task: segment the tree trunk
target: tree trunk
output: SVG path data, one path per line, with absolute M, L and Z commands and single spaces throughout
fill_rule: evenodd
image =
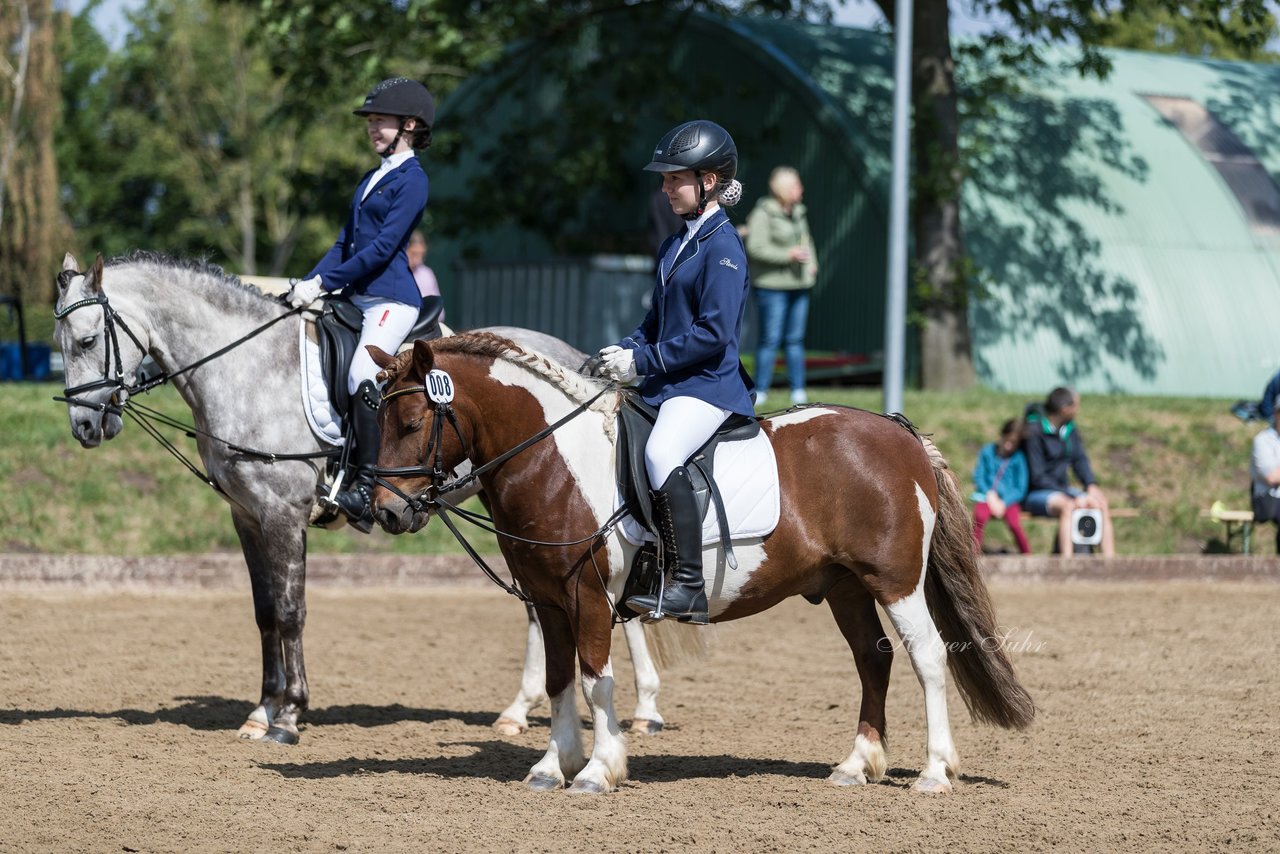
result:
M 971 387 L 975 381 L 967 314 L 968 283 L 960 271 L 964 252 L 960 216 L 961 169 L 960 165 L 958 96 L 956 92 L 947 0 L 917 0 L 915 7 L 913 62 L 914 148 L 916 172 L 913 224 L 915 241 L 917 296 L 925 321 L 921 336 L 921 378 L 923 387 L 932 390 L 957 390 Z
M 32 34 L 34 29 L 27 3 L 21 1 L 16 4 L 19 11 L 19 21 L 16 33 L 6 29 L 0 30 L 0 37 L 7 43 L 13 42 L 17 63 L 16 68 L 9 64 L 4 56 L 0 53 L 0 67 L 12 88 L 8 121 L 0 131 L 0 225 L 3 225 L 6 189 L 20 133 L 20 123 L 26 88 L 27 71 L 31 48 Z
M 960 196 L 962 177 L 960 168 L 958 99 L 954 78 L 954 61 L 951 53 L 948 0 L 915 0 L 913 7 L 912 92 L 913 204 L 914 263 L 911 278 L 913 303 L 925 319 L 919 343 L 922 387 L 935 390 L 968 388 L 975 382 L 967 315 L 967 283 L 960 272 L 964 252 L 960 219 Z M 887 20 L 893 25 L 896 9 L 894 0 L 876 0 Z

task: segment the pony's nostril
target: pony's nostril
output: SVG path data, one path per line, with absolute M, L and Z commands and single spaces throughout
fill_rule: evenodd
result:
M 87 419 L 83 419 L 77 422 L 77 428 L 78 434 L 82 437 L 86 437 L 92 435 L 92 423 Z

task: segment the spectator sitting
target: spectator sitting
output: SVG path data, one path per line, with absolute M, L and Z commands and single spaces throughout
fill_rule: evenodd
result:
M 1101 550 L 1104 557 L 1114 556 L 1115 551 L 1111 520 L 1107 498 L 1096 482 L 1081 434 L 1074 421 L 1079 409 L 1079 396 L 1071 388 L 1059 387 L 1050 393 L 1042 407 L 1032 407 L 1028 414 L 1024 441 L 1029 473 L 1029 491 L 1025 503 L 1026 509 L 1034 515 L 1060 518 L 1058 541 L 1061 556 L 1070 557 L 1074 552 L 1071 527 L 1073 510 L 1088 508 L 1099 509 L 1102 514 Z M 1068 484 L 1068 467 L 1074 472 L 1084 488 L 1083 492 Z
M 1273 410 L 1272 426 L 1258 433 L 1253 440 L 1251 457 L 1252 505 L 1255 522 L 1280 522 L 1280 435 L 1277 431 L 1280 414 Z M 1277 553 L 1280 553 L 1280 526 L 1277 530 Z
M 1027 459 L 1021 449 L 1022 437 L 1021 424 L 1012 418 L 1001 427 L 999 442 L 990 442 L 981 449 L 974 475 L 974 536 L 977 549 L 981 552 L 985 525 L 990 518 L 1004 519 L 1017 544 L 1020 553 L 1028 555 L 1031 551 L 1020 521 L 1020 503 L 1027 495 L 1028 479 Z

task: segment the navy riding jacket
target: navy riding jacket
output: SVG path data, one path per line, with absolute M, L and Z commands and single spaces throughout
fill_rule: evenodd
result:
M 421 305 L 421 296 L 409 266 L 405 250 L 411 234 L 421 221 L 428 194 L 428 178 L 416 157 L 410 157 L 381 179 L 362 202 L 361 197 L 365 186 L 377 170 L 369 170 L 357 186 L 347 220 L 334 244 L 306 278 L 321 275 L 324 290 L 332 292 L 349 287 L 351 295 L 367 295 L 390 299 L 416 307 Z
M 671 397 L 690 396 L 739 414 L 750 415 L 754 412 L 750 393 L 754 386 L 738 357 L 741 327 L 751 284 L 742 241 L 722 209 L 712 214 L 679 254 L 668 272 L 660 262 L 651 307 L 642 324 L 619 344 L 634 351 L 637 372 L 646 378 L 640 388 L 644 400 L 655 407 Z M 658 256 L 661 260 L 684 235 L 679 231 L 664 242 Z

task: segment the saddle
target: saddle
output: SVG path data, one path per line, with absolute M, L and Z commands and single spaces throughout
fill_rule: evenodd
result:
M 345 424 L 349 408 L 349 399 L 347 379 L 351 361 L 355 354 L 363 325 L 363 313 L 348 297 L 336 296 L 323 300 L 323 309 L 316 321 L 316 332 L 322 370 L 333 408 Z M 439 295 L 424 297 L 418 318 L 405 340 L 434 340 L 440 337 L 439 319 L 444 303 Z
M 617 461 L 617 486 L 627 511 L 650 532 L 659 537 L 653 514 L 650 483 L 644 459 L 644 451 L 657 416 L 657 408 L 646 403 L 635 389 L 622 389 L 618 420 Z M 698 507 L 699 518 L 705 517 L 709 503 L 715 506 L 721 542 L 731 569 L 737 566 L 730 539 L 729 525 L 722 498 L 714 479 L 715 449 L 720 443 L 754 438 L 761 431 L 759 421 L 754 417 L 732 414 L 721 426 L 686 462 Z M 657 554 L 652 544 L 638 550 L 631 569 L 622 602 L 634 593 L 649 591 L 657 579 Z M 621 605 L 620 610 L 630 611 Z

